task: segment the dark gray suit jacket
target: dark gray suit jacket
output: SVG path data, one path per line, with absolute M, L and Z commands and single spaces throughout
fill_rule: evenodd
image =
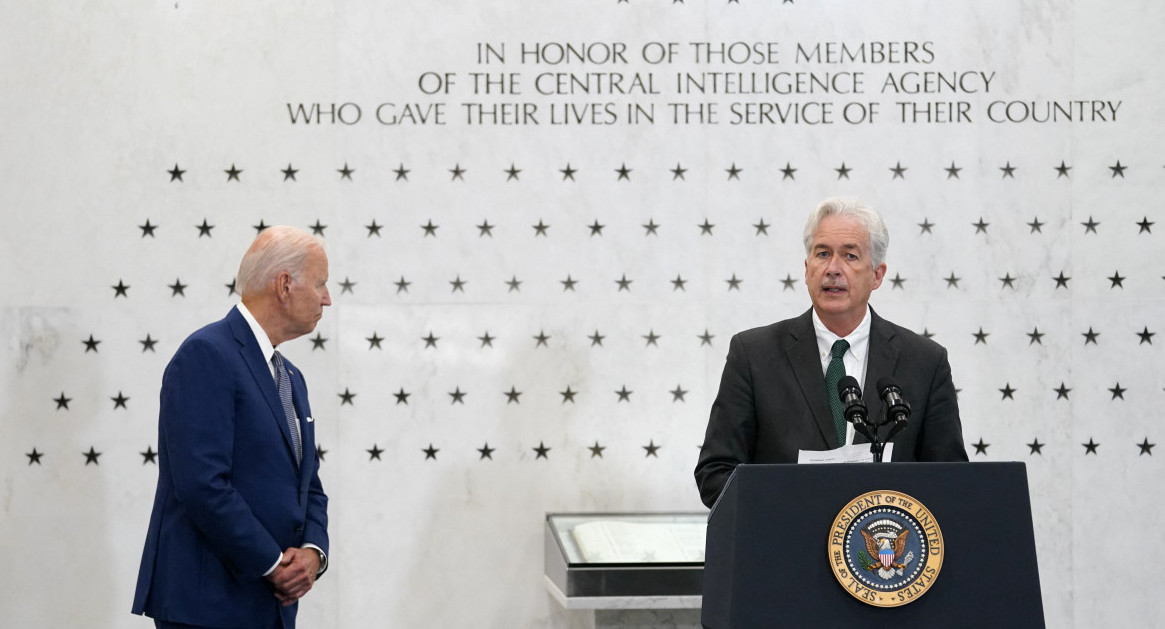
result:
M 695 476 L 704 504 L 712 506 L 736 465 L 743 463 L 797 463 L 798 450 L 825 450 L 839 448 L 828 403 L 823 371 L 810 309 L 801 316 L 739 333 L 732 338 L 717 398 L 713 405 Z M 909 425 L 895 436 L 892 461 L 967 461 L 954 385 L 945 347 L 882 318 L 872 311 L 866 379 L 862 384 L 863 398 L 871 418 L 881 418 L 884 408 L 874 386 L 882 376 L 896 380 L 912 409 Z M 860 434 L 855 441 L 867 441 Z

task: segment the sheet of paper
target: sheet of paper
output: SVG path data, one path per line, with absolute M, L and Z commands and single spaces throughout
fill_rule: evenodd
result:
M 699 562 L 704 560 L 704 548 L 707 523 L 636 523 L 603 520 L 581 524 L 572 529 L 572 534 L 583 556 L 588 562 L 627 563 L 681 562 Z
M 874 462 L 869 443 L 847 445 L 833 450 L 823 451 L 811 451 L 801 450 L 798 454 L 798 463 L 803 464 L 832 463 L 853 463 Z M 892 461 L 893 442 L 885 445 L 883 456 L 883 462 Z

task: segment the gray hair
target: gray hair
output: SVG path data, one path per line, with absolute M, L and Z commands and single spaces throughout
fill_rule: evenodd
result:
M 285 271 L 294 277 L 302 270 L 308 253 L 314 245 L 323 248 L 323 241 L 311 233 L 296 227 L 278 225 L 269 227 L 260 232 L 242 258 L 236 277 L 236 290 L 243 296 L 260 293 L 265 290 L 268 284 L 281 272 Z
M 872 208 L 857 199 L 837 197 L 833 197 L 823 200 L 810 215 L 806 224 L 803 237 L 806 255 L 810 256 L 813 239 L 821 220 L 829 216 L 838 216 L 855 219 L 864 226 L 869 236 L 869 247 L 872 269 L 884 263 L 889 243 L 889 234 L 885 224 L 879 214 Z

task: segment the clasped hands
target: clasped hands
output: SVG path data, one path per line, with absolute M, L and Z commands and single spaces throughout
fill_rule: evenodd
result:
M 289 548 L 283 551 L 283 557 L 272 573 L 267 576 L 268 580 L 274 585 L 276 598 L 285 606 L 292 605 L 309 591 L 313 585 L 320 567 L 319 554 L 313 548 Z

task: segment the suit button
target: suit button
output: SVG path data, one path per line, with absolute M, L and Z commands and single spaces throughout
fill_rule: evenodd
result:
M 304 529 L 305 528 L 301 526 L 294 529 L 294 532 L 297 533 L 303 533 Z

